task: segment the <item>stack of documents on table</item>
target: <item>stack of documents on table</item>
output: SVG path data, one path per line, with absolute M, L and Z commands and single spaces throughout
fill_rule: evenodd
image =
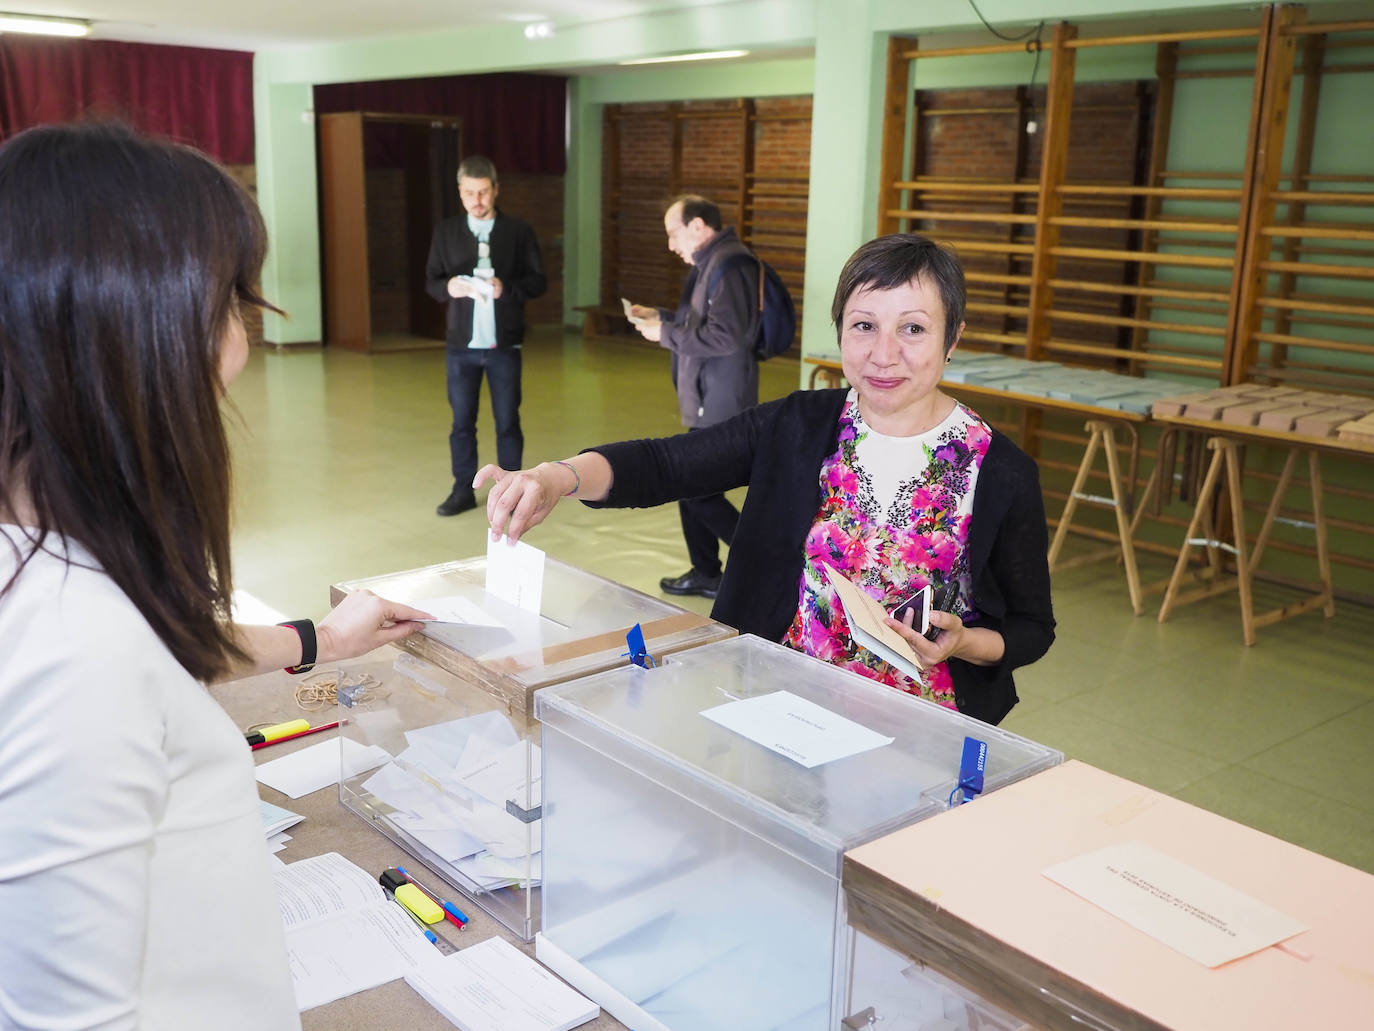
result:
M 509 943 L 499 938 L 490 938 L 466 949 L 444 957 L 434 953 L 404 976 L 408 984 L 448 1020 L 463 1031 L 568 1031 L 599 1016 L 599 1008 Z
M 507 717 L 499 712 L 488 712 L 405 732 L 408 747 L 359 786 L 395 811 L 390 817 L 394 826 L 416 839 L 484 891 L 516 883 L 538 884 L 542 877 L 541 822 L 524 823 L 507 809 L 508 802 L 518 809 L 535 810 L 542 802 L 541 757 L 539 746 L 523 739 Z
M 285 865 L 274 877 L 283 922 L 297 1005 L 301 1011 L 395 980 L 430 958 L 440 955 L 401 906 L 390 898 L 374 877 L 334 852 Z
M 268 846 L 272 853 L 281 852 L 292 837 L 284 832 L 306 818 L 300 815 L 260 799 L 259 804 Z

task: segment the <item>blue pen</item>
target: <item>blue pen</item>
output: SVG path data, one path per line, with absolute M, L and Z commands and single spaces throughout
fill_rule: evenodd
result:
M 446 901 L 417 880 L 403 867 L 395 867 L 409 882 L 413 884 L 428 896 L 445 911 L 447 918 L 452 922 L 456 923 L 460 928 L 468 922 L 470 918 L 451 903 Z

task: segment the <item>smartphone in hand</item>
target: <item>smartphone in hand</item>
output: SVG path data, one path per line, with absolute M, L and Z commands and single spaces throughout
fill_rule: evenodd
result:
M 911 627 L 928 639 L 933 640 L 932 629 L 938 634 L 938 628 L 932 628 L 929 621 L 933 592 L 932 586 L 928 584 L 902 602 L 891 611 L 891 616 L 900 622 L 904 622 L 908 611 L 914 612 Z
M 958 588 L 956 582 L 950 582 L 943 585 L 937 590 L 929 584 L 898 605 L 891 613 L 892 617 L 900 621 L 904 620 L 905 613 L 909 610 L 915 611 L 912 627 L 928 640 L 934 641 L 940 633 L 940 628 L 930 623 L 930 613 L 933 608 L 951 612 L 957 596 Z

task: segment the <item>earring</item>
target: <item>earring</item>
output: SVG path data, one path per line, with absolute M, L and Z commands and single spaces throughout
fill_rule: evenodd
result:
M 952 359 L 951 356 L 947 355 L 945 359 L 945 363 L 946 365 L 950 364 Z

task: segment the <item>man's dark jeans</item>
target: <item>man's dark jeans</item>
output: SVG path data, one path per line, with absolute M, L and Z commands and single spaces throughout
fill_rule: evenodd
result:
M 449 348 L 446 353 L 448 399 L 453 413 L 450 437 L 451 466 L 455 488 L 469 488 L 477 470 L 476 422 L 483 374 L 487 377 L 496 434 L 498 464 L 506 470 L 519 470 L 522 464 L 523 438 L 520 422 L 522 352 L 517 348 L 469 349 Z

